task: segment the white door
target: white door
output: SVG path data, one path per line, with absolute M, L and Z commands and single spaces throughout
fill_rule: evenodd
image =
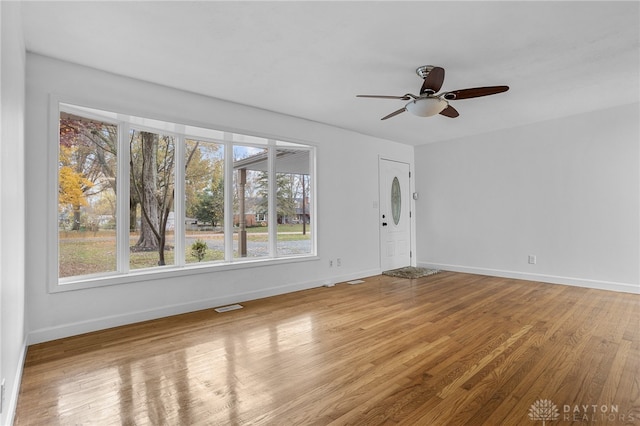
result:
M 381 267 L 383 271 L 411 265 L 411 242 L 410 181 L 410 169 L 409 164 L 395 161 L 380 159 L 379 163 L 380 221 L 380 241 Z

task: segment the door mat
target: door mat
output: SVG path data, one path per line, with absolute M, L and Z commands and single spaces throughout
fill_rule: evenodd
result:
M 381 274 L 393 277 L 404 278 L 419 278 L 435 274 L 440 270 L 417 267 L 404 267 L 396 269 L 393 270 L 385 271 Z

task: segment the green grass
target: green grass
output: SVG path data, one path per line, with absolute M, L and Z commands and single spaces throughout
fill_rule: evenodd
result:
M 114 231 L 84 232 L 77 232 L 61 232 L 59 236 L 59 277 L 67 277 L 107 272 L 112 272 L 116 270 L 116 244 Z M 154 267 L 158 266 L 158 251 L 140 252 L 130 251 L 129 256 L 130 260 L 129 267 L 133 270 Z M 311 239 L 311 228 L 307 225 L 307 235 L 302 235 L 302 224 L 298 225 L 278 225 L 278 235 L 276 239 L 280 242 L 306 240 Z M 247 242 L 268 242 L 268 227 L 263 227 L 247 228 Z M 208 248 L 202 262 L 219 261 L 225 259 L 222 251 Z M 185 248 L 185 259 L 187 264 L 198 263 L 198 259 L 191 254 L 191 246 Z M 165 263 L 171 266 L 174 262 L 174 250 L 165 250 Z M 138 237 L 135 233 L 130 235 L 130 246 L 134 246 Z M 202 233 L 190 232 L 188 237 L 196 237 Z M 218 238 L 223 238 L 223 234 L 218 234 Z M 239 236 L 234 233 L 234 240 Z
M 75 238 L 73 239 L 61 239 L 59 247 L 59 276 L 63 277 L 115 271 L 116 267 L 116 250 L 115 241 L 103 240 L 97 241 Z

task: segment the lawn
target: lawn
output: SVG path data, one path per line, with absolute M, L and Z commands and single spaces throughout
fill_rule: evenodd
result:
M 59 232 L 59 277 L 66 277 L 116 271 L 116 244 L 114 231 L 100 231 L 96 232 Z M 224 260 L 224 233 L 215 233 L 187 232 L 187 246 L 185 250 L 185 259 L 188 264 L 197 263 L 198 259 L 192 254 L 190 244 L 196 239 L 201 239 L 207 242 L 208 248 L 202 262 L 207 262 Z M 311 227 L 307 225 L 306 234 L 302 234 L 302 224 L 294 225 L 278 225 L 278 232 L 277 239 L 278 243 L 297 242 L 311 239 Z M 158 266 L 158 251 L 137 251 L 131 250 L 129 254 L 130 262 L 129 269 L 140 269 Z M 247 242 L 250 249 L 253 243 L 262 244 L 268 242 L 268 227 L 263 227 L 247 228 Z M 165 262 L 168 266 L 174 263 L 174 254 L 172 243 L 168 243 L 168 247 L 165 251 Z M 134 246 L 138 238 L 138 234 L 132 233 L 130 237 L 130 247 Z M 234 233 L 234 241 L 237 241 L 237 233 Z M 167 239 L 172 239 L 174 235 L 170 234 Z

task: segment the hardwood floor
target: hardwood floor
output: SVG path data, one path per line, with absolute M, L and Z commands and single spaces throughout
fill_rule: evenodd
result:
M 207 310 L 117 328 L 31 346 L 28 350 L 15 421 L 15 425 L 147 425 L 465 425 L 555 425 L 583 424 L 608 425 L 640 424 L 640 296 L 582 288 L 446 272 L 415 280 L 377 276 L 357 285 L 341 284 L 243 303 L 243 309 L 223 313 Z M 555 404 L 556 410 L 541 411 L 547 402 Z

